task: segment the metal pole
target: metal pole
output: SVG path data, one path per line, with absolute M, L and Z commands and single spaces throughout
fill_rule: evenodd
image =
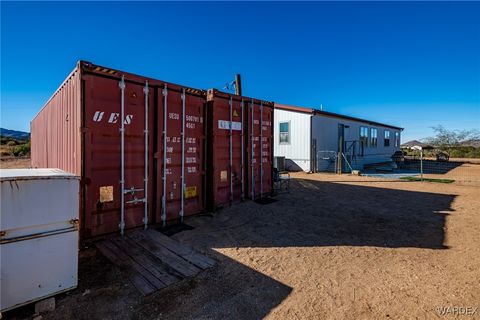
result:
M 254 194 L 255 196 L 254 187 L 255 183 L 254 170 L 254 113 L 254 102 L 252 98 L 250 107 L 251 113 L 251 187 L 251 196 L 253 201 L 254 199 Z
M 125 189 L 125 174 L 124 170 L 125 165 L 124 160 L 124 151 L 125 153 L 124 146 L 125 133 L 124 120 L 124 102 L 125 84 L 124 77 L 123 74 L 119 85 L 121 92 L 121 113 L 120 117 L 121 123 L 120 131 L 121 139 L 121 151 L 120 149 L 121 157 L 121 171 L 120 184 L 121 188 L 120 211 L 121 215 L 120 219 L 120 223 L 119 225 L 121 234 L 123 237 L 125 225 L 124 191 Z
M 181 176 L 181 207 L 180 216 L 181 222 L 183 222 L 184 214 L 184 202 L 185 180 L 185 113 L 186 101 L 185 88 L 183 88 L 182 94 L 181 99 L 182 97 L 182 129 L 181 133 L 182 139 L 182 155 Z
M 241 103 L 241 189 L 242 187 L 241 194 L 241 199 L 243 202 L 244 198 L 244 150 L 244 101 L 242 98 Z
M 261 101 L 260 106 L 260 154 L 260 198 L 264 197 L 263 196 L 263 148 L 263 101 Z
M 343 137 L 340 137 L 339 140 L 339 150 L 338 161 L 339 161 L 337 169 L 338 169 L 337 175 L 338 174 L 342 174 L 343 170 L 342 155 L 343 157 L 343 143 L 344 145 Z
M 148 79 L 145 84 L 144 90 L 145 98 L 145 128 L 144 130 L 145 158 L 144 187 L 144 220 L 143 218 L 144 225 L 144 229 L 147 229 L 148 221 L 148 154 L 149 150 L 148 145 L 148 103 L 149 94 Z
M 167 103 L 168 89 L 165 83 L 163 92 L 164 100 L 164 113 L 163 136 L 163 174 L 162 178 L 163 182 L 162 208 L 162 213 L 161 218 L 164 227 L 166 224 L 166 196 L 167 162 L 167 120 L 168 114 L 167 116 L 168 107 Z
M 420 160 L 421 176 L 421 181 L 423 181 L 423 149 L 421 149 L 420 152 Z
M 235 77 L 235 86 L 236 94 L 238 95 L 242 95 L 242 93 L 241 78 L 240 74 L 236 74 Z
M 232 121 L 233 121 L 232 115 L 233 109 L 233 101 L 231 96 L 230 95 L 229 106 L 230 111 L 229 120 L 230 118 L 229 125 L 229 158 L 230 184 L 230 201 L 232 204 L 233 200 L 233 129 L 233 125 Z

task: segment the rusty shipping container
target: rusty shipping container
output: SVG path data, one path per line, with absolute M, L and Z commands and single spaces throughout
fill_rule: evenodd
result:
M 95 65 L 81 61 L 31 122 L 32 167 L 59 168 L 80 176 L 82 185 L 80 201 L 81 223 L 82 239 L 155 223 L 162 224 L 204 211 L 206 174 L 205 165 L 205 118 L 206 92 Z
M 256 99 L 225 93 L 211 88 L 207 94 L 207 109 L 208 173 L 208 209 L 213 210 L 222 206 L 246 199 L 257 199 L 271 194 L 273 187 L 273 103 Z

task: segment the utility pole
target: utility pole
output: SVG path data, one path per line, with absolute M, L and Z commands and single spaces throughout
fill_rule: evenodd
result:
M 235 77 L 235 91 L 236 95 L 242 95 L 241 78 L 240 74 L 236 74 Z

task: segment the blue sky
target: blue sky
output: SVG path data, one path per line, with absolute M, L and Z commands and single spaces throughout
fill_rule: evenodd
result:
M 288 104 L 313 107 L 324 106 L 324 110 L 360 117 L 405 127 L 403 141 L 431 136 L 431 127 L 440 124 L 452 129 L 480 128 L 480 3 L 428 2 L 367 2 L 317 2 L 291 3 L 287 2 L 201 3 L 123 2 L 119 3 L 71 2 L 34 3 L 1 1 L 1 127 L 29 131 L 29 122 L 80 59 L 114 68 L 200 88 L 221 87 L 238 72 L 242 74 L 244 94 Z

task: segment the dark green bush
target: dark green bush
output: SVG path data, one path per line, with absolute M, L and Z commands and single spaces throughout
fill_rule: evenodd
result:
M 11 151 L 12 155 L 17 157 L 20 156 L 26 156 L 30 154 L 30 148 L 31 150 L 30 142 L 27 142 L 27 143 L 11 147 Z

